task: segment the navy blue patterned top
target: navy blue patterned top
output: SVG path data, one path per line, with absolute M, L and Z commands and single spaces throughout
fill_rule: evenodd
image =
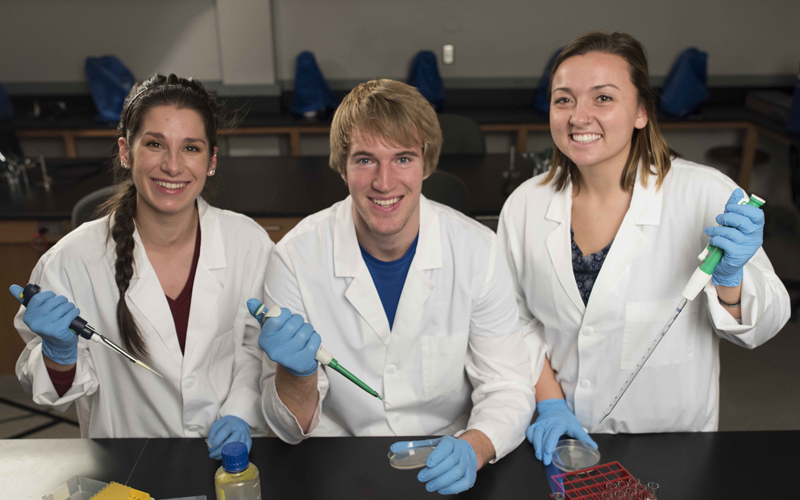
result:
M 587 304 L 593 287 L 609 251 L 613 241 L 600 251 L 583 257 L 582 250 L 578 247 L 574 239 L 574 231 L 570 227 L 573 271 L 581 297 L 585 305 Z

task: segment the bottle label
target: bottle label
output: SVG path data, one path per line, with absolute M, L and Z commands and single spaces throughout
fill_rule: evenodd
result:
M 217 487 L 214 489 L 216 490 L 216 494 L 217 500 L 225 500 L 225 494 L 223 490 L 221 488 Z

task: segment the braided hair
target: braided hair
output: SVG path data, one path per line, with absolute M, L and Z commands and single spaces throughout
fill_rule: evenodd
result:
M 206 90 L 199 81 L 177 77 L 174 73 L 166 77 L 156 74 L 131 90 L 125 101 L 117 131 L 117 141 L 124 137 L 129 145 L 138 132 L 145 116 L 151 109 L 160 106 L 173 106 L 179 109 L 192 109 L 200 115 L 203 122 L 211 153 L 217 145 L 217 133 L 219 128 L 231 128 L 238 122 L 238 114 L 217 101 L 215 94 Z M 124 297 L 134 273 L 134 234 L 137 209 L 137 190 L 132 178 L 132 171 L 134 163 L 133 152 L 129 151 L 130 166 L 123 165 L 118 151 L 113 160 L 114 183 L 117 187 L 116 193 L 99 209 L 105 215 L 111 215 L 108 219 L 109 238 L 113 240 L 116 254 L 115 279 L 119 294 L 116 315 L 121 338 L 127 350 L 137 355 L 147 355 L 147 345 L 139 331 Z M 207 194 L 209 183 L 207 181 L 202 194 Z

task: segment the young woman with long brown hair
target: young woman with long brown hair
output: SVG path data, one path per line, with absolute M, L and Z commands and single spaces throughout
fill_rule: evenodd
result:
M 266 427 L 259 409 L 261 354 L 257 341 L 260 328 L 247 312 L 246 299 L 263 295 L 264 269 L 273 245 L 265 231 L 250 218 L 210 206 L 202 197 L 217 169 L 217 129 L 229 126 L 234 115 L 196 80 L 157 75 L 133 88 L 126 101 L 118 128 L 118 154 L 114 159 L 117 193 L 105 206 L 106 217 L 83 224 L 60 241 L 40 259 L 30 279 L 43 288 L 17 316 L 14 323 L 27 345 L 18 362 L 17 375 L 37 403 L 62 409 L 76 403 L 83 437 L 208 437 L 211 457 L 219 458 L 222 444 L 232 440 L 250 443 L 251 428 L 262 433 Z M 101 333 L 138 356 L 165 377 L 161 379 L 95 343 L 80 340 L 67 327 L 78 312 Z
M 721 172 L 675 157 L 659 130 L 645 53 L 641 44 L 628 34 L 589 32 L 570 42 L 555 60 L 550 79 L 550 129 L 555 144 L 552 170 L 521 185 L 504 204 L 498 234 L 514 277 L 522 324 L 534 363 L 534 378 L 541 372 L 536 394 L 539 417 L 527 432 L 539 458 L 547 462 L 562 432 L 590 442 L 581 426 L 592 432 L 619 432 L 716 431 L 719 406 L 719 338 L 752 349 L 774 336 L 789 318 L 789 298 L 761 246 L 764 217 L 760 209 L 736 204 L 745 194 Z M 704 292 L 690 301 L 611 415 L 600 424 L 600 420 L 622 385 L 681 298 L 682 290 L 699 263 L 696 257 L 709 242 L 726 252 Z

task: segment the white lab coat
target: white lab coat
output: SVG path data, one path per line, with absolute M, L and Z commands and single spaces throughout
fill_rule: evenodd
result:
M 714 285 L 710 283 L 694 301 L 690 301 L 611 415 L 600 425 L 599 421 L 627 377 L 681 299 L 682 289 L 699 263 L 697 256 L 709 242 L 703 228 L 717 225 L 715 219 L 737 185 L 719 171 L 676 158 L 659 191 L 652 175 L 646 189 L 637 178 L 630 205 L 596 281 L 587 305 L 583 305 L 572 269 L 570 240 L 572 185 L 557 193 L 551 183 L 541 187 L 542 175 L 523 183 L 511 196 L 502 210 L 498 231 L 515 283 L 523 328 L 532 353 L 540 356 L 544 347 L 568 403 L 583 426 L 591 432 L 666 432 L 718 430 L 720 364 L 718 349 L 719 337 L 751 349 L 767 341 L 781 329 L 790 316 L 788 294 L 761 248 L 744 268 L 741 325 L 719 303 Z
M 275 363 L 264 357 L 263 409 L 269 426 L 284 442 L 297 443 L 307 436 L 453 435 L 465 429 L 481 429 L 494 444 L 497 460 L 519 445 L 532 416 L 534 400 L 527 353 L 516 325 L 518 315 L 508 270 L 496 248 L 496 236 L 489 229 L 449 208 L 420 197 L 420 229 L 417 249 L 406 278 L 391 331 L 381 300 L 359 249 L 353 218 L 351 197 L 305 219 L 279 242 L 269 261 L 266 279 L 267 299 L 305 317 L 321 335 L 323 345 L 346 368 L 384 396 L 393 406 L 386 406 L 331 369 L 319 369 L 320 401 L 309 434 L 304 434 L 275 391 Z
M 254 221 L 242 215 L 212 207 L 199 198 L 201 245 L 194 282 L 184 355 L 181 352 L 171 312 L 157 276 L 146 255 L 138 231 L 134 232 L 134 274 L 126 294 L 128 306 L 149 349 L 149 356 L 142 360 L 163 375 L 162 379 L 97 343 L 80 338 L 75 378 L 72 386 L 62 398 L 55 391 L 43 361 L 40 338 L 23 324 L 24 307 L 16 316 L 14 324 L 27 345 L 17 362 L 16 373 L 24 388 L 33 394 L 34 402 L 64 411 L 73 401 L 77 406 L 82 436 L 93 438 L 130 437 L 207 437 L 211 425 L 221 416 L 232 414 L 249 422 L 255 434 L 266 432 L 259 406 L 262 350 L 256 345 L 260 327 L 247 311 L 246 302 L 249 297 L 263 297 L 263 278 L 267 260 L 273 244 L 264 230 Z M 68 298 L 80 309 L 82 317 L 99 332 L 124 348 L 116 322 L 118 292 L 114 278 L 114 243 L 107 239 L 107 217 L 82 225 L 62 239 L 41 258 L 31 275 L 31 282 Z

